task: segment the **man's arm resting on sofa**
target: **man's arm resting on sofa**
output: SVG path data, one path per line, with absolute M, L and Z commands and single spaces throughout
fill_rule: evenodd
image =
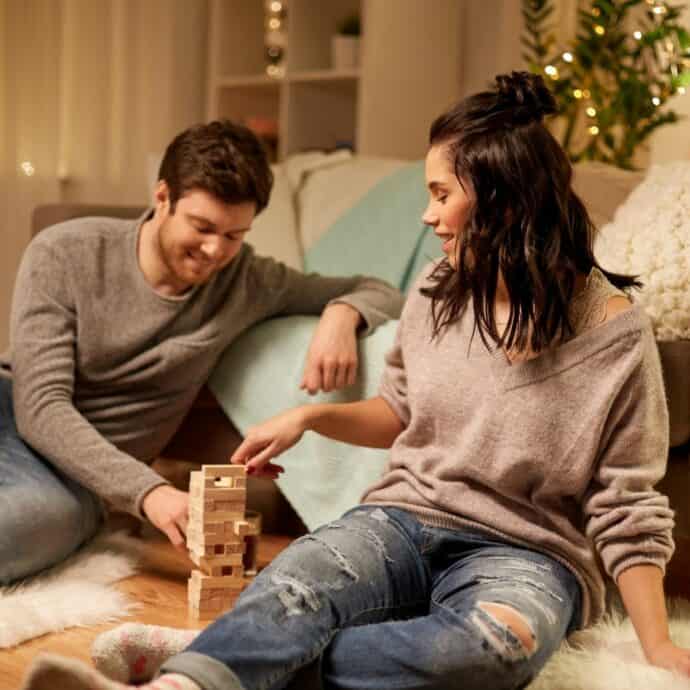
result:
M 245 464 L 248 474 L 276 478 L 285 468 L 270 461 L 297 443 L 305 432 L 310 430 L 332 439 L 354 445 L 377 448 L 389 448 L 404 428 L 403 423 L 388 403 L 381 396 L 350 403 L 342 403 L 307 405 L 294 408 L 274 417 L 259 425 L 248 429 L 245 439 L 232 456 L 231 462 Z

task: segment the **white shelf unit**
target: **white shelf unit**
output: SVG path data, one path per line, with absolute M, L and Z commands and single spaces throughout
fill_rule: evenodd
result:
M 282 159 L 292 153 L 312 149 L 331 149 L 341 146 L 354 147 L 356 141 L 360 70 L 333 70 L 331 64 L 331 39 L 339 22 L 353 13 L 362 14 L 361 0 L 287 0 L 287 39 L 284 77 L 280 79 L 268 77 L 265 71 L 266 63 L 264 55 L 265 0 L 211 0 L 209 14 L 207 120 L 226 117 L 242 122 L 255 117 L 272 119 L 278 124 L 277 158 Z

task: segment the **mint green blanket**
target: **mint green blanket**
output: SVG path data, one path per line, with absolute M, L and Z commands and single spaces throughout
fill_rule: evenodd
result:
M 360 367 L 358 385 L 344 391 L 310 397 L 299 388 L 306 352 L 318 317 L 294 316 L 267 321 L 251 329 L 227 349 L 208 383 L 228 416 L 243 434 L 250 426 L 297 405 L 325 401 L 351 401 L 376 396 L 384 364 L 384 356 L 392 344 L 398 322 L 388 322 L 359 343 Z M 426 197 L 422 165 L 415 162 L 383 180 L 335 223 L 305 257 L 305 270 L 331 275 L 364 274 L 384 279 L 405 291 L 425 264 L 439 255 L 438 239 L 420 223 Z M 300 443 L 280 458 L 287 471 L 277 480 L 278 486 L 309 529 L 336 518 L 357 503 L 364 490 L 381 475 L 388 451 L 354 447 L 307 433 Z

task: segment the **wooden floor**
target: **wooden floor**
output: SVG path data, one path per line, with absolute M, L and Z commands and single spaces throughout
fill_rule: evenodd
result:
M 184 554 L 177 552 L 162 535 L 151 530 L 141 536 L 146 542 L 145 555 L 138 574 L 117 584 L 118 589 L 127 594 L 131 600 L 140 604 L 141 608 L 121 621 L 87 629 L 75 628 L 60 633 L 52 634 L 27 642 L 10 651 L 0 651 L 0 690 L 15 690 L 19 685 L 31 660 L 39 653 L 45 651 L 57 653 L 90 661 L 89 650 L 92 642 L 98 634 L 124 622 L 131 621 L 181 628 L 203 628 L 207 623 L 195 621 L 188 616 L 186 599 L 187 593 L 187 579 L 193 566 Z M 292 537 L 277 535 L 262 535 L 259 546 L 258 556 L 259 568 L 263 567 L 271 560 L 291 541 Z

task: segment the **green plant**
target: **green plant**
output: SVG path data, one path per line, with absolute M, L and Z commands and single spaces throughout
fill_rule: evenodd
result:
M 359 36 L 361 31 L 361 24 L 359 14 L 350 14 L 342 19 L 337 26 L 337 33 L 341 35 L 355 36 Z
M 664 0 L 591 0 L 588 9 L 579 9 L 576 35 L 568 49 L 556 51 L 556 40 L 549 20 L 554 9 L 552 0 L 522 0 L 524 30 L 522 38 L 523 56 L 532 71 L 543 74 L 555 95 L 559 109 L 559 133 L 562 143 L 572 160 L 597 160 L 632 169 L 635 151 L 658 127 L 678 121 L 678 114 L 664 106 L 670 97 L 690 85 L 690 33 L 677 22 L 685 5 L 672 5 Z

